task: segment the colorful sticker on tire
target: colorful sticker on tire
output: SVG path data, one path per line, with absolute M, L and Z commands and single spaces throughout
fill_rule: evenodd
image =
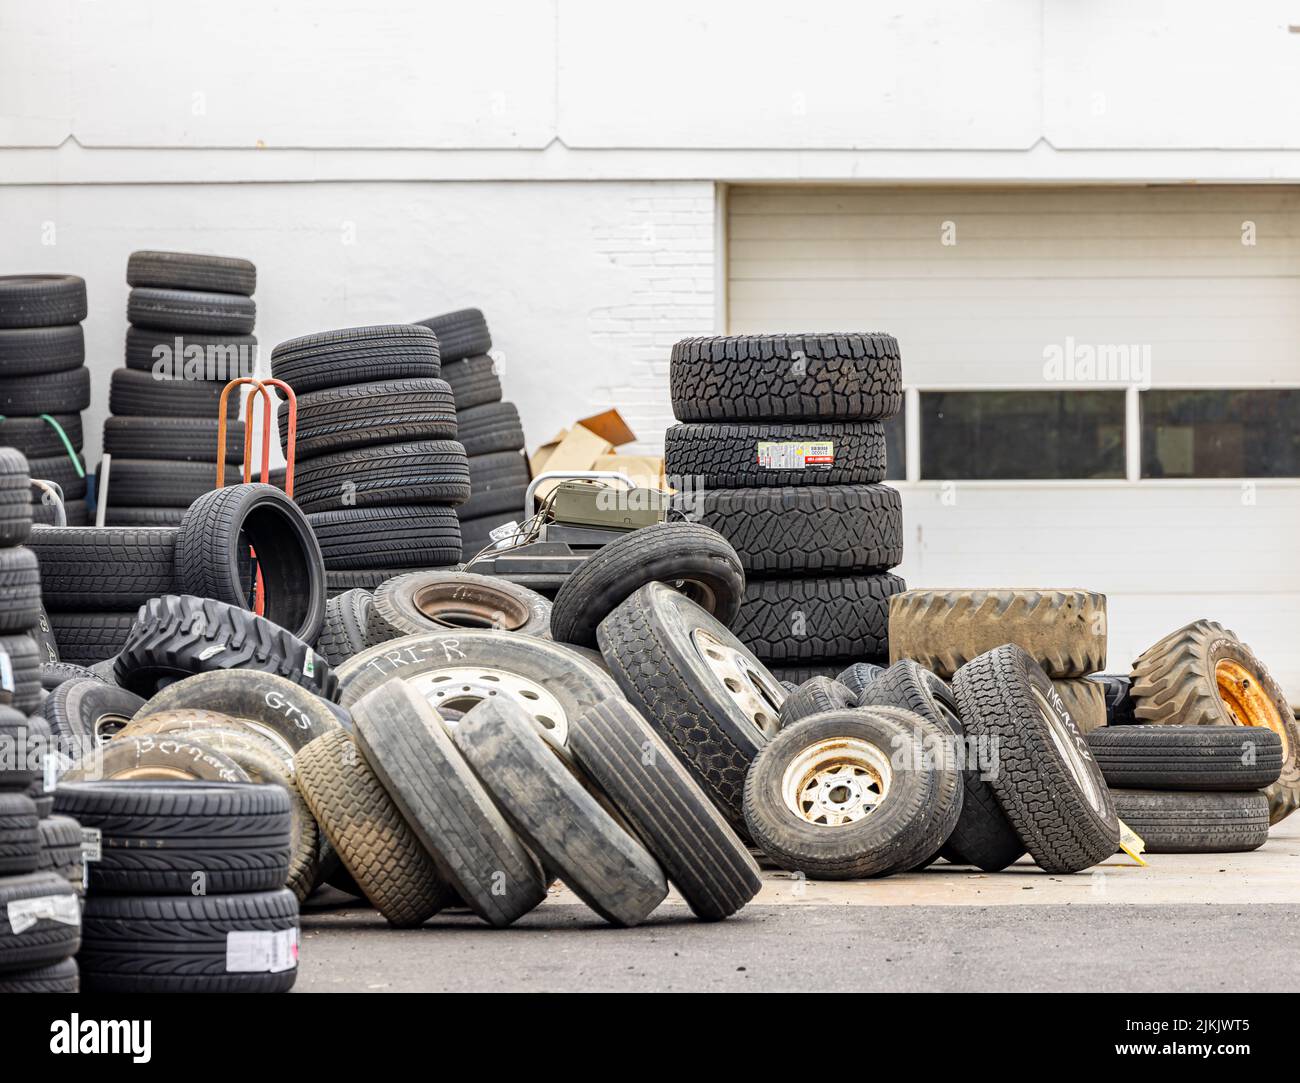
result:
M 757 447 L 757 463 L 761 469 L 780 470 L 830 469 L 834 466 L 834 446 L 832 441 L 826 440 L 784 441 L 758 442 Z

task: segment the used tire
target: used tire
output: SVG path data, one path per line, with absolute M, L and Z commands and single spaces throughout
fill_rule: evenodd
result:
M 517 408 L 511 403 L 497 402 L 468 408 L 461 406 L 456 416 L 456 437 L 466 449 L 467 455 L 473 456 L 502 452 L 522 450 L 526 443 Z
M 186 509 L 215 486 L 215 468 L 211 462 L 164 461 L 149 459 L 123 459 L 112 459 L 107 482 L 108 507 L 128 507 L 147 506 Z
M 0 550 L 0 633 L 24 631 L 38 622 L 41 616 L 42 582 L 41 569 L 36 553 L 29 548 L 15 547 Z
M 258 362 L 258 342 L 255 336 L 226 333 L 209 333 L 186 330 L 182 332 L 130 326 L 126 331 L 124 361 L 127 368 L 139 371 L 157 373 L 184 374 L 195 380 L 228 382 L 239 376 L 255 376 Z
M 1086 735 L 1106 726 L 1106 714 L 1105 695 L 1103 687 L 1089 678 L 1076 679 L 1054 679 L 1052 683 L 1064 707 L 1082 733 Z
M 418 325 L 429 328 L 436 336 L 444 362 L 458 361 L 471 356 L 486 354 L 491 348 L 492 342 L 483 313 L 478 308 L 468 308 L 418 321 Z
M 444 360 L 440 376 L 451 386 L 458 410 L 467 410 L 478 406 L 502 401 L 503 391 L 495 360 L 491 356 L 479 355 L 456 361 Z
M 82 366 L 64 371 L 32 376 L 6 378 L 0 386 L 0 413 L 8 417 L 35 417 L 79 413 L 90 406 L 90 377 L 88 368 Z
M 58 874 L 46 872 L 35 872 L 19 876 L 0 878 L 0 972 L 24 971 L 54 963 L 74 955 L 81 944 L 81 924 L 80 905 L 71 885 Z M 26 919 L 29 915 L 36 919 L 28 925 Z
M 369 642 L 376 644 L 402 636 L 416 635 L 458 628 L 495 628 L 528 636 L 547 637 L 550 633 L 551 603 L 539 594 L 500 578 L 462 572 L 420 571 L 385 581 L 374 591 L 367 624 Z
M 1102 688 L 1106 712 L 1106 725 L 1110 726 L 1135 724 L 1137 720 L 1134 713 L 1134 704 L 1130 694 L 1131 680 L 1127 675 L 1115 674 L 1095 674 L 1086 679 L 1097 682 Z
M 25 793 L 39 777 L 36 761 L 38 749 L 34 743 L 29 741 L 29 718 L 25 713 L 9 706 L 0 706 L 0 792 Z
M 176 584 L 174 557 L 177 535 L 175 528 L 66 527 L 38 527 L 33 531 L 29 545 L 40 560 L 43 600 L 56 609 L 86 609 L 129 610 L 157 595 L 174 592 Z
M 67 453 L 67 448 L 59 433 L 60 429 L 65 434 L 75 450 L 80 451 L 84 444 L 84 433 L 80 413 L 72 413 L 52 417 L 57 427 L 44 417 L 7 417 L 0 425 L 0 438 L 4 444 L 30 458 L 50 458 Z M 30 497 L 26 483 L 21 486 L 22 491 Z M 0 448 L 0 455 L 13 455 Z M 21 473 L 28 474 L 27 466 L 23 466 Z M 5 469 L 0 467 L 0 475 Z
M 88 312 L 85 282 L 78 276 L 61 274 L 0 275 L 0 328 L 26 328 L 76 324 L 84 320 Z
M 882 422 L 827 422 L 807 423 L 771 422 L 763 423 L 693 423 L 670 426 L 665 435 L 666 472 L 677 488 L 737 489 L 821 485 L 833 486 L 870 484 L 883 481 L 886 472 L 884 431 Z
M 337 510 L 344 507 L 395 504 L 440 504 L 448 506 L 463 504 L 470 495 L 469 471 L 462 445 L 452 440 L 433 440 L 353 449 L 309 460 L 299 466 L 295 480 L 295 498 L 304 509 L 311 512 Z
M 839 672 L 835 678 L 837 682 L 850 690 L 855 696 L 855 705 L 870 684 L 885 672 L 885 667 L 871 663 L 856 662 Z
M 358 746 L 446 880 L 478 915 L 494 926 L 507 926 L 545 899 L 545 881 L 535 860 L 507 823 L 455 746 L 443 723 L 422 696 L 401 681 L 390 681 L 359 699 L 354 707 Z
M 35 872 L 40 862 L 41 840 L 37 807 L 31 798 L 25 793 L 0 791 L 0 878 Z
M 31 479 L 39 479 L 59 485 L 64 501 L 70 503 L 83 501 L 87 493 L 84 458 L 78 453 L 75 458 L 62 454 L 48 458 L 28 460 Z M 47 495 L 41 499 L 50 499 Z
M 380 444 L 458 438 L 458 417 L 450 388 L 442 379 L 426 378 L 357 384 L 327 388 L 301 395 L 297 401 L 296 454 L 305 459 L 358 447 Z M 288 409 L 279 411 L 278 425 L 282 449 L 287 447 Z
M 70 325 L 46 327 L 0 328 L 0 378 L 37 375 L 73 369 L 83 365 L 85 360 L 84 337 L 81 324 L 75 323 Z
M 738 911 L 756 895 L 762 884 L 753 858 L 679 760 L 650 725 L 624 701 L 613 698 L 594 707 L 575 722 L 569 735 L 576 759 L 629 822 L 697 916 L 705 920 L 720 920 Z
M 132 693 L 93 676 L 88 676 L 63 682 L 51 692 L 42 707 L 43 717 L 48 721 L 55 736 L 71 748 L 83 754 L 115 737 L 145 705 L 145 701 Z
M 1279 779 L 1268 790 L 1271 823 L 1277 823 L 1300 806 L 1300 727 L 1281 689 L 1257 657 L 1235 635 L 1213 621 L 1200 620 L 1169 634 L 1142 654 L 1133 664 L 1131 693 L 1136 721 L 1146 724 L 1173 725 L 1259 725 L 1279 733 L 1283 747 L 1283 768 Z
M 267 993 L 288 991 L 296 980 L 298 948 L 298 904 L 291 891 L 283 890 L 231 895 L 148 897 L 89 895 L 85 903 L 83 947 L 78 956 L 84 990 L 119 993 Z M 237 934 L 253 934 L 252 954 L 261 959 L 239 957 L 232 967 L 230 945 Z
M 906 588 L 903 579 L 890 573 L 868 576 L 752 580 L 747 584 L 743 602 L 731 628 L 759 659 L 782 662 L 841 657 L 885 659 L 889 653 L 888 622 L 890 599 Z
M 1277 781 L 1283 767 L 1282 742 L 1276 733 L 1260 727 L 1219 726 L 1164 726 L 1132 725 L 1098 730 L 1088 736 L 1089 747 L 1108 784 L 1113 788 L 1160 790 L 1241 791 L 1264 789 Z
M 1252 851 L 1267 841 L 1269 822 L 1269 801 L 1266 794 L 1257 792 L 1180 792 L 1118 789 L 1113 791 L 1117 814 L 1144 842 L 1147 853 L 1226 853 Z
M 457 508 L 463 531 L 465 522 L 489 516 L 501 516 L 498 522 L 521 518 L 525 494 L 530 478 L 528 466 L 523 456 L 512 451 L 469 458 L 468 463 L 471 496 Z
M 370 646 L 367 634 L 367 621 L 373 598 L 369 591 L 359 588 L 353 588 L 329 599 L 326 605 L 325 619 L 315 647 L 332 666 L 338 666 Z
M 251 296 L 256 290 L 256 267 L 249 261 L 237 258 L 187 253 L 141 250 L 130 254 L 127 267 L 127 285 L 170 289 L 207 291 Z
M 100 679 L 88 668 L 72 664 L 55 661 L 41 661 L 39 668 L 41 686 L 44 690 L 52 692 L 64 683 L 81 678 Z
M 276 346 L 271 353 L 271 376 L 285 381 L 300 395 L 326 388 L 403 379 L 438 378 L 440 368 L 439 344 L 433 333 L 425 327 L 403 324 L 358 327 L 318 333 L 289 340 Z
M 263 586 L 264 617 L 307 643 L 315 642 L 323 622 L 326 597 L 325 570 L 317 539 L 303 512 L 283 491 L 271 485 L 239 484 L 208 492 L 191 504 L 182 523 L 175 548 L 176 580 L 184 592 L 237 605 L 248 605 L 249 547 L 253 547 Z
M 745 588 L 745 577 L 738 555 L 724 537 L 711 528 L 692 523 L 660 523 L 633 531 L 599 549 L 567 578 L 557 594 L 551 616 L 551 633 L 556 640 L 595 647 L 597 625 L 630 595 L 649 582 L 666 583 L 700 605 L 727 627 L 735 622 Z
M 857 706 L 855 694 L 851 690 L 828 677 L 814 677 L 795 688 L 781 706 L 779 718 L 782 729 L 809 716 L 827 711 L 844 709 Z
M 325 566 L 331 570 L 373 567 L 377 563 L 396 569 L 425 569 L 459 563 L 462 554 L 460 524 L 454 510 L 425 504 L 340 509 L 312 514 L 309 519 L 320 547 Z
M 588 905 L 609 922 L 630 928 L 644 920 L 667 895 L 667 883 L 662 869 L 644 846 L 607 813 L 570 770 L 555 757 L 537 732 L 532 717 L 510 701 L 486 700 L 471 711 L 453 731 L 452 739 L 506 817 L 548 871 L 554 871 Z
M 1103 594 L 1080 590 L 985 589 L 981 590 L 911 590 L 897 595 L 890 601 L 889 640 L 891 662 L 908 657 L 948 680 L 965 664 L 984 653 L 1009 642 L 1022 647 L 1051 678 L 1080 678 L 1106 667 L 1106 600 Z
M 670 364 L 670 386 L 674 415 L 681 421 L 829 418 L 852 420 L 888 419 L 901 411 L 903 403 L 901 364 L 897 340 L 886 334 L 843 333 L 686 338 L 673 346 Z
M 157 379 L 152 372 L 121 368 L 113 371 L 110 382 L 109 409 L 114 416 L 162 417 L 217 418 L 221 395 L 228 382 L 216 380 Z M 231 415 L 236 412 L 237 394 L 232 393 L 229 403 Z
M 0 993 L 77 993 L 80 987 L 78 967 L 74 958 L 69 957 L 61 961 L 30 969 L 0 973 Z
M 104 423 L 104 452 L 125 459 L 204 463 L 208 470 L 210 488 L 215 482 L 213 465 L 217 457 L 218 422 L 214 419 L 187 417 L 145 417 L 109 417 Z M 227 425 L 225 461 L 230 464 L 243 463 L 245 429 L 244 422 L 231 419 Z
M 55 612 L 49 615 L 61 660 L 88 668 L 100 662 L 114 658 L 125 644 L 135 621 L 136 611 L 123 612 Z
M 247 335 L 253 331 L 257 306 L 250 297 L 229 293 L 136 286 L 128 296 L 127 317 L 133 326 L 184 331 L 188 330 Z
M 60 779 L 60 793 L 64 782 L 116 780 L 147 781 L 155 783 L 174 782 L 179 779 L 216 783 L 249 783 L 248 774 L 226 755 L 179 736 L 144 734 L 119 735 L 107 743 L 87 751 Z
M 0 634 L 0 660 L 6 655 L 9 668 L 8 681 L 0 680 L 0 705 L 11 706 L 25 716 L 35 713 L 40 704 L 42 693 L 39 670 L 41 658 L 36 642 L 26 634 Z
M 725 626 L 683 595 L 660 583 L 650 583 L 637 591 L 604 619 L 598 629 L 598 643 L 613 676 L 630 702 L 689 769 L 729 823 L 743 831 L 742 796 L 747 770 L 770 735 L 777 733 L 779 712 L 786 695 L 775 679 Z
M 1114 806 L 1105 782 L 1084 738 L 1062 705 L 1050 681 L 1028 653 L 1014 644 L 1006 644 L 982 655 L 960 668 L 954 679 L 953 689 L 961 708 L 960 717 L 967 734 L 998 741 L 1000 768 L 989 782 L 1005 815 L 1037 864 L 1047 872 L 1068 873 L 1087 868 L 1116 853 L 1119 833 Z

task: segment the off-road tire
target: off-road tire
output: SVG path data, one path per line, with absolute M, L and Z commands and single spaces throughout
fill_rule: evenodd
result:
M 704 489 L 732 489 L 807 486 L 865 485 L 883 481 L 886 473 L 886 445 L 883 424 L 879 422 L 816 422 L 693 423 L 670 426 L 665 435 L 666 473 L 679 489 L 685 488 L 687 482 Z M 833 464 L 770 469 L 759 464 L 758 451 L 760 443 L 792 443 L 805 444 L 829 440 L 833 445 Z
M 1053 679 L 1052 683 L 1068 712 L 1081 732 L 1086 735 L 1106 726 L 1107 720 L 1104 688 L 1089 678 L 1069 679 Z
M 905 581 L 891 573 L 868 576 L 751 580 L 747 585 L 740 611 L 730 627 L 757 657 L 765 661 L 786 662 L 844 657 L 882 660 L 889 655 L 888 614 L 891 597 L 906 589 Z

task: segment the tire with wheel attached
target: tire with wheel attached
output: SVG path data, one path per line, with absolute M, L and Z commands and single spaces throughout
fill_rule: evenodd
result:
M 464 572 L 427 571 L 410 573 L 384 582 L 374 591 L 367 621 L 367 637 L 376 644 L 399 637 L 460 628 L 494 628 L 529 636 L 545 637 L 550 634 L 551 603 L 540 594 L 500 578 Z
M 88 751 L 114 738 L 146 704 L 141 697 L 93 676 L 65 681 L 52 691 L 42 707 L 43 716 L 49 723 L 55 736 L 76 749 Z

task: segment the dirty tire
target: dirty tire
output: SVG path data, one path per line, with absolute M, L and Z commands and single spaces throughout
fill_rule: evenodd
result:
M 722 624 L 684 596 L 658 582 L 640 588 L 603 620 L 597 631 L 600 648 L 611 672 L 629 701 L 683 762 L 731 825 L 743 832 L 742 798 L 746 772 L 771 733 L 775 733 L 785 693 L 775 679 Z M 742 705 L 696 647 L 693 633 L 699 632 L 716 645 L 754 689 L 749 701 Z
M 456 901 L 433 862 L 347 733 L 338 729 L 315 738 L 296 755 L 295 766 L 298 785 L 327 838 L 358 888 L 392 927 L 415 927 Z
M 382 381 L 439 377 L 440 353 L 437 339 L 428 329 L 408 324 L 389 324 L 350 328 L 318 333 L 289 340 L 274 347 L 270 361 L 272 377 L 286 381 L 299 396 L 326 388 Z
M 740 611 L 731 628 L 760 660 L 782 663 L 831 658 L 885 659 L 889 652 L 888 628 L 890 599 L 906 588 L 904 580 L 891 573 L 868 576 L 752 580 L 747 585 Z
M 461 628 L 493 628 L 530 636 L 545 637 L 550 634 L 551 602 L 540 594 L 500 578 L 465 572 L 421 571 L 409 573 L 382 583 L 374 592 L 367 623 L 367 633 L 371 643 L 381 643 L 401 636 L 418 635 Z
M 141 897 L 88 896 L 83 917 L 83 947 L 78 956 L 84 990 L 92 992 L 137 993 L 281 993 L 291 988 L 297 975 L 298 904 L 291 891 L 283 890 L 229 895 Z M 231 972 L 227 970 L 227 943 L 231 932 L 278 933 L 284 969 L 276 972 Z
M 492 345 L 491 339 L 483 313 L 478 308 L 466 308 L 419 321 L 417 325 L 429 328 L 436 336 L 444 362 L 454 362 L 473 356 L 486 354 Z
M 248 776 L 234 761 L 224 754 L 189 740 L 183 735 L 141 733 L 137 735 L 120 734 L 105 744 L 86 751 L 61 778 L 60 788 L 65 782 L 115 780 L 147 781 L 152 783 L 169 784 L 179 780 L 215 783 L 249 783 Z
M 545 897 L 545 880 L 536 862 L 493 803 L 486 790 L 454 745 L 441 719 L 419 694 L 402 681 L 391 681 L 358 700 L 353 709 L 359 748 L 446 880 L 481 918 L 494 926 L 505 927 L 541 903 Z M 559 770 L 564 769 L 549 751 L 545 752 Z
M 1252 651 L 1233 634 L 1214 621 L 1200 620 L 1174 631 L 1147 650 L 1134 662 L 1130 692 L 1137 723 L 1167 725 L 1263 725 L 1278 733 L 1283 745 L 1283 766 L 1280 779 L 1268 788 L 1271 824 L 1279 822 L 1300 806 L 1300 726 L 1280 687 Z
M 841 710 L 857 705 L 855 693 L 830 677 L 814 677 L 795 688 L 781 706 L 779 720 L 782 729 L 811 715 L 833 710 Z
M 684 488 L 683 480 L 690 478 L 693 486 L 706 489 L 735 489 L 804 486 L 833 486 L 873 484 L 883 481 L 886 473 L 886 444 L 882 422 L 832 422 L 820 421 L 800 423 L 784 422 L 750 423 L 693 423 L 670 426 L 665 435 L 666 472 L 670 479 L 678 479 L 677 488 Z M 833 463 L 769 468 L 758 464 L 759 444 L 770 443 L 805 445 L 826 442 L 833 444 Z
M 1101 684 L 1106 712 L 1106 725 L 1111 726 L 1136 724 L 1137 720 L 1134 713 L 1134 704 L 1130 693 L 1131 679 L 1128 675 L 1114 674 L 1094 674 L 1086 679 Z
M 133 326 L 170 330 L 207 332 L 246 335 L 253 332 L 257 307 L 251 298 L 240 294 L 182 289 L 137 286 L 132 289 L 128 297 L 127 316 Z
M 1081 871 L 1115 853 L 1119 835 L 1114 807 L 1109 791 L 1083 736 L 1066 712 L 1046 675 L 1025 651 L 1012 643 L 987 652 L 959 669 L 952 687 L 961 709 L 960 717 L 967 735 L 998 741 L 1000 770 L 989 782 L 1005 815 L 1037 864 L 1047 872 L 1064 873 Z
M 1269 823 L 1269 804 L 1267 795 L 1259 792 L 1182 792 L 1118 789 L 1113 792 L 1118 816 L 1144 840 L 1146 853 L 1219 853 L 1242 852 L 1258 849 L 1267 839 Z
M 141 697 L 93 676 L 67 680 L 52 691 L 42 706 L 42 713 L 56 737 L 84 754 L 113 737 L 146 705 Z
M 1160 726 L 1134 725 L 1099 730 L 1088 737 L 1089 748 L 1111 788 L 1160 790 L 1243 791 L 1264 789 L 1277 781 L 1283 767 L 1282 744 L 1277 734 L 1261 727 L 1215 726 Z
M 366 649 L 370 645 L 366 631 L 368 614 L 372 603 L 372 595 L 368 590 L 353 588 L 330 599 L 327 603 L 322 631 L 316 643 L 316 648 L 332 666 L 339 666 L 352 656 Z
M 838 673 L 835 678 L 838 683 L 844 686 L 854 693 L 855 698 L 859 698 L 871 683 L 885 672 L 886 667 L 867 662 L 855 662 Z
M 752 857 L 697 783 L 652 727 L 625 701 L 613 699 L 595 706 L 571 727 L 571 742 L 578 762 L 635 830 L 695 914 L 703 920 L 720 920 L 736 912 L 754 897 L 762 884 Z
M 256 290 L 256 268 L 252 262 L 238 258 L 176 252 L 141 250 L 130 254 L 127 267 L 127 285 L 171 289 L 207 291 L 251 296 Z
M 79 908 L 73 887 L 58 874 L 47 872 L 34 872 L 19 876 L 0 878 L 0 972 L 5 974 L 44 966 L 72 956 L 79 949 L 81 928 L 77 917 Z M 40 916 L 35 924 L 16 932 L 8 917 L 14 904 L 30 899 L 49 899 L 55 913 Z
M 693 523 L 657 523 L 634 531 L 603 546 L 566 579 L 557 594 L 551 614 L 551 634 L 558 640 L 591 647 L 596 646 L 596 627 L 610 612 L 649 581 L 665 583 L 685 594 L 727 626 L 734 624 L 745 589 L 745 575 L 735 550 L 721 534 L 709 527 Z
M 1009 642 L 1024 649 L 1051 678 L 1081 678 L 1105 667 L 1106 637 L 1106 600 L 1103 594 L 1075 589 L 1048 590 L 990 589 L 982 590 L 908 590 L 891 600 L 889 618 L 890 661 L 911 658 L 948 681 L 959 668 L 983 653 Z

